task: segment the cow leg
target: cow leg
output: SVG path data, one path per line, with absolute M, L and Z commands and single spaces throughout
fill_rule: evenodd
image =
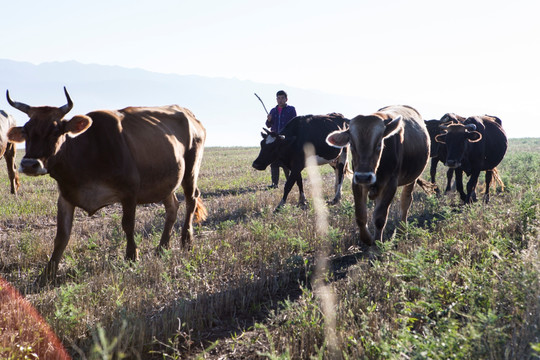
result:
M 44 271 L 36 281 L 41 285 L 43 285 L 54 280 L 58 269 L 58 266 L 69 240 L 72 228 L 75 207 L 70 203 L 61 195 L 60 195 L 57 202 L 57 230 L 54 242 L 54 247 L 53 252 Z
M 460 195 L 461 200 L 464 201 L 466 200 L 466 195 L 463 189 L 463 171 L 459 168 L 457 169 L 455 169 L 456 189 Z
M 447 183 L 445 191 L 445 193 L 447 193 L 451 191 L 451 186 L 454 170 L 455 169 L 449 168 L 447 171 Z
M 8 175 L 10 180 L 11 190 L 11 194 L 16 194 L 20 186 L 18 174 L 16 170 L 15 160 L 16 152 L 16 148 L 14 143 L 8 143 L 4 156 L 6 160 Z
M 126 253 L 126 259 L 130 261 L 136 261 L 138 258 L 138 250 L 134 238 L 135 217 L 136 209 L 136 203 L 134 198 L 129 198 L 129 199 L 122 201 L 123 216 L 122 217 L 122 228 L 125 233 L 127 242 Z
M 299 190 L 299 198 L 298 205 L 302 208 L 304 208 L 307 204 L 306 198 L 305 195 L 303 188 L 303 181 L 301 175 L 301 173 L 297 178 L 296 182 Z
M 301 182 L 301 176 L 300 172 L 293 170 L 292 169 L 287 180 L 284 187 L 284 193 L 282 199 L 278 205 L 275 210 L 279 210 L 286 202 L 288 195 L 290 192 L 294 184 L 298 182 L 297 177 L 298 179 L 299 177 Z M 299 188 L 303 185 L 300 183 Z
M 203 149 L 202 145 L 200 148 L 194 148 L 185 154 L 185 170 L 181 185 L 183 189 L 186 203 L 186 210 L 183 227 L 182 226 L 181 238 L 182 248 L 190 249 L 193 236 L 193 221 L 194 217 L 200 221 L 204 220 L 206 216 L 206 211 L 199 197 L 200 196 L 200 192 L 197 186 L 197 182 L 203 154 Z M 279 174 L 279 166 L 278 168 L 278 176 Z
M 384 229 L 387 221 L 388 211 L 391 203 L 394 197 L 397 190 L 397 184 L 389 184 L 380 192 L 380 196 L 376 202 L 376 204 L 373 215 L 373 222 L 375 226 L 375 233 L 374 240 L 382 241 Z
M 165 222 L 163 231 L 161 239 L 159 244 L 158 249 L 168 249 L 173 226 L 176 221 L 179 206 L 179 202 L 174 192 L 173 192 L 163 200 L 163 204 L 166 212 L 165 217 Z
M 286 166 L 282 166 L 283 171 L 285 176 L 286 181 L 290 175 L 290 171 Z
M 193 218 L 195 213 L 196 205 L 196 198 L 192 191 L 188 196 L 185 192 L 186 210 L 183 227 L 182 226 L 181 239 L 182 247 L 185 248 L 190 249 L 193 236 Z
M 328 203 L 332 205 L 339 203 L 342 195 L 342 188 L 344 177 L 345 169 L 345 165 L 347 161 L 347 150 L 348 149 L 344 148 L 339 157 L 336 167 L 334 168 L 335 172 L 335 196 L 333 200 Z
M 409 210 L 413 199 L 412 194 L 416 181 L 413 182 L 413 183 L 403 186 L 400 200 L 401 214 L 401 221 L 400 228 L 404 227 L 407 223 L 407 219 Z
M 365 244 L 370 246 L 374 244 L 373 239 L 367 227 L 367 196 L 368 190 L 362 186 L 357 184 L 353 183 L 352 187 L 354 199 L 355 207 L 355 215 L 357 224 L 359 228 L 360 236 L 360 240 Z
M 440 159 L 436 156 L 432 158 L 431 157 L 430 173 L 431 183 L 435 185 L 436 185 L 436 171 L 439 160 Z M 436 195 L 440 193 L 440 191 L 437 185 L 435 188 Z
M 493 177 L 493 171 L 491 170 L 487 170 L 485 174 L 485 188 L 486 186 L 484 197 L 484 203 L 488 203 L 490 198 L 490 194 L 489 193 L 490 189 L 490 185 Z
M 437 165 L 439 161 L 439 158 L 435 156 L 436 157 L 431 158 L 430 173 L 431 182 L 432 184 L 436 184 L 436 173 Z
M 476 194 L 475 192 L 480 172 L 481 171 L 473 171 L 467 184 L 467 195 L 465 201 L 467 203 L 471 203 L 475 201 L 476 201 Z

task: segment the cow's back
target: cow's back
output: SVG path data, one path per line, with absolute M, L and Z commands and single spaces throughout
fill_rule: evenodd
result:
M 399 174 L 398 185 L 403 185 L 408 184 L 415 180 L 424 170 L 427 164 L 430 154 L 430 140 L 428 131 L 420 114 L 413 107 L 396 105 L 385 107 L 378 111 L 394 117 L 401 114 L 404 128 L 403 137 L 403 152 Z
M 304 144 L 309 143 L 314 145 L 316 154 L 324 157 L 328 159 L 333 159 L 340 155 L 341 150 L 330 146 L 326 143 L 326 138 L 331 132 L 342 129 L 347 128 L 350 121 L 339 114 L 333 113 L 326 115 L 311 115 L 297 116 L 288 123 L 281 133 L 287 137 L 296 136 L 295 147 L 295 151 L 303 151 Z
M 140 178 L 140 185 L 143 193 L 160 192 L 162 187 L 167 189 L 178 187 L 185 171 L 184 158 L 192 149 L 204 146 L 206 131 L 202 125 L 188 109 L 174 105 L 172 106 L 147 108 L 137 107 L 126 108 L 120 111 L 124 115 L 121 123 L 124 138 L 137 167 Z M 141 195 L 142 197 L 149 196 L 153 198 L 153 194 Z

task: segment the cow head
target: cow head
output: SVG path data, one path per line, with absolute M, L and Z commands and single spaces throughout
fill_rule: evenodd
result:
M 340 131 L 336 131 L 328 135 L 326 141 L 330 146 L 339 147 L 344 147 L 350 144 L 354 172 L 353 181 L 355 184 L 368 185 L 373 185 L 376 181 L 376 172 L 379 164 L 383 149 L 383 140 L 398 133 L 402 130 L 402 117 L 400 116 L 393 118 L 383 114 L 373 114 L 375 115 L 365 116 L 360 115 L 351 120 L 349 129 Z
M 447 126 L 451 124 L 455 124 L 464 123 L 466 119 L 465 118 L 454 113 L 446 113 L 446 114 L 442 116 L 440 120 L 441 126 L 442 127 Z
M 43 175 L 48 173 L 47 166 L 47 160 L 56 153 L 65 140 L 65 135 L 68 134 L 75 136 L 85 131 L 91 124 L 91 118 L 84 116 L 77 116 L 68 121 L 62 118 L 73 108 L 73 103 L 66 89 L 64 88 L 65 95 L 67 99 L 67 104 L 61 107 L 54 107 L 46 106 L 34 107 L 23 103 L 12 101 L 8 90 L 6 93 L 7 100 L 11 106 L 27 114 L 30 118 L 23 127 L 13 127 L 9 130 L 8 135 L 9 140 L 13 142 L 26 142 L 26 153 L 21 162 L 20 167 L 20 171 L 28 175 Z
M 443 144 L 446 144 L 447 152 L 447 158 L 445 162 L 445 165 L 451 168 L 455 168 L 460 167 L 467 150 L 468 143 L 472 143 L 480 141 L 482 139 L 482 135 L 476 130 L 476 126 L 472 124 L 465 125 L 460 123 L 458 124 L 451 124 L 440 128 L 444 131 L 435 137 L 436 141 Z
M 288 138 L 281 134 L 276 133 L 264 128 L 264 132 L 261 133 L 262 138 L 263 138 L 260 144 L 261 148 L 258 157 L 254 161 L 252 165 L 254 169 L 261 170 L 265 170 L 270 164 L 278 159 L 280 153 L 288 148 L 291 143 L 295 140 L 294 136 Z

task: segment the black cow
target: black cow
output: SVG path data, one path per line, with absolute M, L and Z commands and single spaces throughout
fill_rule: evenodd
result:
M 448 125 L 452 123 L 463 123 L 466 119 L 453 113 L 447 113 L 439 120 L 430 120 L 424 121 L 426 125 L 431 141 L 430 153 L 431 159 L 430 171 L 431 183 L 436 185 L 436 170 L 439 161 L 444 162 L 447 156 L 446 146 L 443 144 L 436 141 L 435 137 L 443 132 L 440 125 Z M 447 184 L 445 190 L 445 194 L 451 190 L 451 184 L 454 172 L 454 168 L 449 168 L 447 171 Z M 438 189 L 436 189 L 437 193 Z
M 443 127 L 443 133 L 436 136 L 436 141 L 446 144 L 447 154 L 445 161 L 445 165 L 456 170 L 456 188 L 464 202 L 470 203 L 476 200 L 475 191 L 480 171 L 486 171 L 485 180 L 486 187 L 484 201 L 489 202 L 489 187 L 494 174 L 500 183 L 496 166 L 502 161 L 507 149 L 507 137 L 501 125 L 501 120 L 496 117 L 486 115 L 482 116 L 475 116 L 467 118 L 464 123 L 452 124 Z M 470 178 L 467 185 L 467 194 L 463 190 L 463 184 L 462 175 L 464 171 Z
M 285 184 L 283 197 L 276 210 L 283 206 L 295 182 L 300 190 L 299 203 L 302 207 L 306 201 L 304 193 L 301 172 L 306 167 L 306 157 L 304 151 L 304 145 L 310 143 L 314 146 L 316 158 L 318 165 L 329 164 L 334 167 L 336 175 L 335 186 L 335 197 L 330 203 L 334 204 L 340 201 L 344 174 L 346 170 L 348 148 L 339 149 L 328 145 L 325 138 L 332 132 L 347 128 L 350 121 L 339 114 L 334 113 L 326 115 L 312 115 L 298 116 L 292 119 L 279 134 L 264 129 L 266 133 L 262 133 L 261 149 L 259 155 L 252 165 L 256 170 L 265 170 L 272 162 L 279 160 L 290 170 L 290 174 Z

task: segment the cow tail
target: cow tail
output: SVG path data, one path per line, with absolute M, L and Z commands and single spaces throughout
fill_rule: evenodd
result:
M 353 173 L 354 174 L 349 165 L 349 164 L 348 160 L 346 163 L 345 161 L 344 174 L 348 179 L 352 181 L 353 177 Z
M 504 191 L 504 187 L 505 189 L 504 183 L 500 176 L 498 171 L 497 168 L 495 168 L 492 170 L 493 176 L 496 182 L 500 185 L 501 191 L 502 192 Z
M 206 208 L 203 203 L 201 198 L 198 195 L 195 200 L 196 201 L 195 205 L 194 220 L 199 225 L 202 221 L 206 220 L 208 213 Z
M 436 193 L 437 185 L 427 181 L 421 178 L 417 178 L 416 182 L 423 190 L 426 194 L 430 195 Z

